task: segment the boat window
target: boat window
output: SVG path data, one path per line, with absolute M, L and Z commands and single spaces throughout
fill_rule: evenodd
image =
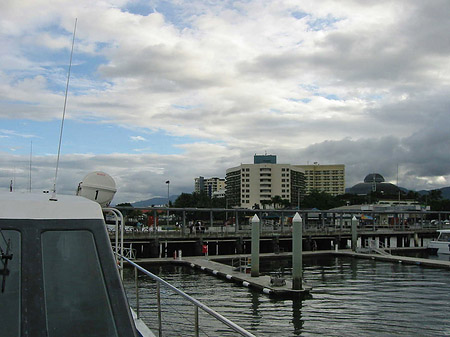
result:
M 7 337 L 15 337 L 20 336 L 20 320 L 21 286 L 20 282 L 21 258 L 20 254 L 21 246 L 21 236 L 20 232 L 13 230 L 2 230 L 0 227 L 0 319 L 1 335 Z
M 450 233 L 441 233 L 441 234 L 438 239 L 438 241 L 450 242 Z
M 88 231 L 47 231 L 42 234 L 42 244 L 44 283 L 48 337 L 55 337 L 76 337 L 80 336 L 87 337 L 103 337 L 117 336 L 116 329 L 101 267 L 92 233 Z

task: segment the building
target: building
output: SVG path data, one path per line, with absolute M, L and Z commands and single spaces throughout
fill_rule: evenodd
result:
M 254 164 L 243 164 L 226 170 L 226 191 L 227 203 L 229 207 L 234 207 L 251 208 L 256 207 L 263 208 L 271 203 L 272 198 L 279 196 L 283 199 L 288 201 L 291 205 L 298 205 L 299 197 L 305 193 L 305 177 L 303 171 L 299 168 L 289 164 L 276 164 L 276 156 L 271 155 L 259 156 L 255 155 L 254 160 Z
M 341 164 L 327 165 L 322 165 L 315 163 L 312 165 L 294 165 L 295 168 L 304 171 L 305 175 L 306 190 L 306 194 L 310 194 L 314 190 L 321 192 L 322 191 L 334 196 L 345 194 L 345 165 Z
M 395 196 L 399 195 L 400 189 L 395 185 L 391 183 L 387 183 L 382 175 L 378 173 L 371 173 L 366 176 L 363 182 L 357 184 L 351 187 L 347 192 L 351 194 L 363 195 L 367 195 L 373 192 L 378 192 L 386 196 Z
M 197 178 L 195 178 L 195 181 L 194 192 L 199 193 L 205 192 L 211 199 L 214 196 L 215 192 L 226 189 L 225 188 L 225 179 L 221 178 L 214 177 L 212 178 L 205 178 L 201 176 Z

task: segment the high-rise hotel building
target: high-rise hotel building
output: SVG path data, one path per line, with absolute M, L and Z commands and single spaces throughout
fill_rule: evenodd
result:
M 239 166 L 227 169 L 226 174 L 226 196 L 229 207 L 253 208 L 256 204 L 261 208 L 264 203 L 268 203 L 275 196 L 280 196 L 281 198 L 289 201 L 291 205 L 295 207 L 299 202 L 299 198 L 308 194 L 313 190 L 322 191 L 334 196 L 345 193 L 345 165 L 340 164 L 334 165 L 320 165 L 316 163 L 313 165 L 302 165 L 280 164 L 276 164 L 276 156 L 272 155 L 255 155 L 253 164 L 242 164 Z
M 214 195 L 216 191 L 217 192 L 225 189 L 225 179 L 221 178 L 214 177 L 210 178 L 205 178 L 201 176 L 197 178 L 195 178 L 194 191 L 194 192 L 198 193 L 205 192 L 211 199 Z
M 334 196 L 345 194 L 345 165 L 341 164 L 329 165 L 322 165 L 315 163 L 312 165 L 295 165 L 293 166 L 305 172 L 306 194 L 308 194 L 314 190 L 321 192 L 322 191 Z
M 226 174 L 226 194 L 228 206 L 233 207 L 251 208 L 256 205 L 262 209 L 264 203 L 269 203 L 273 197 L 279 196 L 283 199 L 287 200 L 293 205 L 297 205 L 299 197 L 305 193 L 305 177 L 302 169 L 289 164 L 276 164 L 276 156 L 270 155 L 259 156 L 255 155 L 254 160 L 254 164 L 242 164 L 239 166 L 227 169 Z

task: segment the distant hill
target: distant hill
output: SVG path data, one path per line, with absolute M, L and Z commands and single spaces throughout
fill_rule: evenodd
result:
M 450 187 L 445 187 L 443 188 L 437 189 L 442 191 L 442 195 L 443 199 L 449 199 L 450 201 Z M 419 190 L 421 191 L 417 191 L 420 195 L 424 195 L 429 193 L 429 190 Z
M 155 198 L 139 201 L 131 204 L 134 207 L 149 207 L 153 205 L 155 206 L 166 205 L 167 203 L 167 197 L 157 197 Z M 179 195 L 171 195 L 170 198 L 169 198 L 172 203 L 177 199 Z
M 449 199 L 450 201 L 450 187 L 445 187 L 443 188 L 437 189 L 442 191 L 442 195 L 443 199 Z M 429 194 L 430 190 L 421 190 L 419 191 L 415 191 L 421 195 Z M 399 187 L 402 192 L 407 193 L 411 190 L 401 187 Z M 350 189 L 351 188 L 349 188 L 346 188 L 345 190 L 347 194 Z

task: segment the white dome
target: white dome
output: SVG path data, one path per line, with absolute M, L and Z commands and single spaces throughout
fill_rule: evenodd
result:
M 97 202 L 103 207 L 108 206 L 112 200 L 117 190 L 115 182 L 111 176 L 106 173 L 99 171 L 97 171 L 87 174 L 79 185 L 77 191 L 77 195 L 85 197 L 89 199 Z

